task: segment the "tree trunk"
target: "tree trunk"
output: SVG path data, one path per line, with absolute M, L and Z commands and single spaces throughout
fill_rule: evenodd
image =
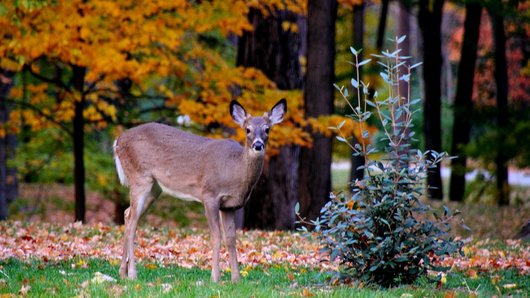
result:
M 6 220 L 8 215 L 7 189 L 7 160 L 6 156 L 7 148 L 5 140 L 5 137 L 0 137 L 0 220 Z M 2 101 L 0 101 L 0 124 L 5 124 L 6 122 L 7 109 L 5 103 L 2 97 Z M 4 89 L 3 83 L 1 88 Z
M 17 168 L 13 166 L 7 165 L 6 171 L 6 175 L 7 181 L 6 179 L 7 193 L 6 192 L 7 199 L 7 203 L 13 202 L 18 196 L 19 186 L 18 173 Z M 14 160 L 16 152 L 17 138 L 15 134 L 10 133 L 6 135 L 6 161 Z M 8 111 L 12 110 L 8 106 Z
M 335 34 L 335 23 L 337 15 L 337 2 L 332 0 L 308 0 L 308 33 L 307 72 L 304 93 L 305 117 L 315 117 L 332 114 L 334 94 L 333 86 L 334 80 Z M 299 176 L 300 181 L 299 195 L 301 216 L 307 219 L 313 219 L 319 216 L 321 208 L 329 199 L 329 193 L 331 189 L 331 160 L 332 142 L 331 138 L 312 132 L 313 142 L 312 148 L 301 148 Z
M 282 29 L 282 23 L 287 22 L 296 24 L 300 18 L 297 14 L 287 11 L 277 11 L 265 18 L 259 10 L 252 10 L 249 14 L 249 19 L 254 27 L 254 31 L 245 33 L 241 38 L 238 45 L 238 53 L 237 64 L 242 66 L 253 67 L 261 70 L 283 90 L 301 89 L 303 83 L 301 69 L 299 61 L 301 42 L 301 33 Z M 244 226 L 248 228 L 271 229 L 293 229 L 295 221 L 294 207 L 298 197 L 298 159 L 300 148 L 296 146 L 283 146 L 278 155 L 270 157 L 264 167 L 263 173 L 244 210 Z
M 85 104 L 84 83 L 86 71 L 85 67 L 73 66 L 73 82 L 75 90 L 79 93 L 79 99 L 76 99 L 74 105 L 73 134 L 74 160 L 75 210 L 75 221 L 85 222 L 85 209 L 86 205 L 85 182 L 84 146 L 84 120 L 83 113 Z
M 7 97 L 12 85 L 13 73 L 0 68 L 0 126 L 4 129 L 0 136 L 0 220 L 6 220 L 8 215 L 8 203 L 10 200 L 9 190 L 14 183 L 10 183 L 9 173 L 10 171 L 7 163 L 11 156 L 9 156 L 10 147 L 8 141 L 9 135 L 5 126 L 9 117 L 9 107 L 7 103 Z
M 353 7 L 353 47 L 357 50 L 364 49 L 364 26 L 365 4 L 363 1 L 362 3 Z M 359 169 L 359 167 L 364 166 L 365 162 L 364 156 L 360 155 L 352 154 L 351 160 L 350 177 L 349 181 L 351 182 L 350 187 L 351 192 L 355 186 L 354 181 L 363 179 L 364 175 L 364 169 Z M 358 57 L 359 61 L 363 61 L 363 50 Z M 362 70 L 359 74 L 358 82 L 362 81 Z M 353 110 L 352 112 L 349 108 L 347 114 L 353 114 Z
M 457 201 L 463 201 L 465 193 L 465 178 L 467 157 L 463 148 L 469 141 L 470 137 L 471 122 L 469 113 L 473 110 L 472 97 L 475 67 L 476 63 L 479 33 L 479 28 L 481 20 L 482 8 L 480 4 L 474 2 L 466 5 L 466 15 L 464 25 L 464 34 L 458 71 L 457 88 L 454 104 L 454 116 L 452 140 L 451 155 L 459 157 L 451 161 L 450 196 L 450 200 Z
M 386 27 L 388 12 L 389 4 L 389 0 L 382 0 L 381 6 L 381 10 L 379 20 L 377 33 L 376 46 L 377 53 L 381 52 L 382 49 L 384 44 L 384 40 Z
M 427 0 L 419 0 L 419 6 L 418 21 L 422 33 L 424 50 L 423 62 L 424 60 L 423 77 L 425 90 L 424 101 L 424 126 L 425 144 L 427 150 L 441 151 L 441 82 L 442 60 L 441 35 L 441 28 L 444 0 L 434 0 L 434 2 Z M 440 163 L 428 173 L 429 197 L 433 199 L 443 200 L 443 193 L 440 166 Z
M 507 71 L 506 48 L 506 37 L 504 27 L 504 17 L 497 11 L 490 12 L 494 34 L 495 51 L 494 58 L 495 65 L 494 74 L 496 85 L 497 119 L 497 128 L 499 132 L 499 139 L 496 160 L 497 195 L 498 205 L 509 205 L 509 198 L 508 169 L 507 165 L 508 157 L 502 145 L 506 142 L 504 130 L 507 129 L 508 119 L 508 78 Z

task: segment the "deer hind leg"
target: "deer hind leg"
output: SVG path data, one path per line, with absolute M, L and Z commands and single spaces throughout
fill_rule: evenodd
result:
M 222 227 L 223 225 L 226 246 L 229 253 L 231 272 L 231 281 L 236 282 L 240 280 L 240 273 L 238 265 L 236 245 L 236 236 L 235 215 L 235 211 L 221 211 Z
M 210 237 L 212 249 L 212 265 L 211 280 L 214 282 L 218 282 L 220 278 L 219 264 L 219 260 L 221 240 L 219 205 L 214 203 L 204 203 L 205 211 L 210 231 Z
M 120 276 L 123 278 L 128 277 L 131 279 L 136 279 L 137 274 L 136 270 L 134 254 L 134 243 L 135 235 L 138 224 L 140 218 L 154 201 L 160 194 L 160 188 L 150 180 L 149 181 L 137 186 L 131 186 L 130 193 L 131 201 L 131 205 L 125 212 L 125 229 L 124 233 L 122 258 L 120 268 Z

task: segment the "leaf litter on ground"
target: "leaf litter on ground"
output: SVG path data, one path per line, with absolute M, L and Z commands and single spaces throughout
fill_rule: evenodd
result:
M 84 258 L 97 258 L 106 260 L 113 266 L 119 265 L 122 249 L 123 226 L 73 223 L 65 225 L 36 222 L 5 221 L 0 223 L 0 260 L 14 258 L 24 261 L 38 260 L 43 262 L 54 261 L 72 261 L 72 268 L 87 266 Z M 315 238 L 299 232 L 271 231 L 238 231 L 238 257 L 243 271 L 248 271 L 255 267 L 266 268 L 273 266 L 296 270 L 306 268 L 316 269 L 322 271 L 337 269 L 338 263 L 326 262 L 327 257 L 321 254 L 319 244 Z M 211 254 L 208 230 L 196 229 L 176 229 L 142 226 L 138 229 L 135 245 L 135 255 L 138 262 L 144 262 L 144 267 L 154 269 L 162 266 L 175 265 L 187 268 L 209 269 Z M 445 256 L 439 263 L 472 277 L 478 273 L 494 273 L 500 270 L 513 269 L 524 275 L 530 274 L 530 243 L 514 240 L 496 241 L 483 240 L 479 241 L 468 241 L 464 249 L 465 256 Z M 229 269 L 227 252 L 223 247 L 221 265 L 224 271 Z

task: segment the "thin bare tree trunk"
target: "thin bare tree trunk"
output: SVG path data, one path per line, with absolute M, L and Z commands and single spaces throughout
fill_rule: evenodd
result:
M 420 0 L 418 18 L 420 28 L 422 32 L 424 52 L 423 61 L 424 61 L 423 74 L 423 78 L 425 86 L 424 107 L 424 125 L 425 145 L 427 150 L 441 151 L 441 77 L 442 67 L 441 28 L 444 0 Z M 443 193 L 441 175 L 441 167 L 439 164 L 428 173 L 429 197 L 438 200 L 443 200 Z
M 450 196 L 450 200 L 457 201 L 463 201 L 465 193 L 465 178 L 467 157 L 463 148 L 469 141 L 470 137 L 471 122 L 470 115 L 473 109 L 472 98 L 473 86 L 478 44 L 480 20 L 481 22 L 482 6 L 478 3 L 471 3 L 466 5 L 466 15 L 464 25 L 464 34 L 458 71 L 457 88 L 454 103 L 454 116 L 452 140 L 451 155 L 459 157 L 451 161 Z
M 81 99 L 75 101 L 74 106 L 73 134 L 74 156 L 74 178 L 75 200 L 75 221 L 85 222 L 86 203 L 85 182 L 84 144 L 84 138 L 85 134 L 84 127 L 85 120 L 83 114 L 85 102 L 84 87 L 86 68 L 82 67 L 74 66 L 73 71 L 73 80 L 74 88 L 79 92 Z
M 376 48 L 377 52 L 379 52 L 383 49 L 387 19 L 389 7 L 389 0 L 382 0 L 381 6 L 381 10 L 379 20 L 377 34 L 376 44 Z
M 8 216 L 8 212 L 9 192 L 10 184 L 8 180 L 9 176 L 9 167 L 7 163 L 9 159 L 8 133 L 5 129 L 5 126 L 9 117 L 9 107 L 7 101 L 7 97 L 12 84 L 13 73 L 0 68 L 0 125 L 4 126 L 3 132 L 0 136 L 0 220 L 5 220 Z
M 506 53 L 506 36 L 504 26 L 504 18 L 498 11 L 490 11 L 494 35 L 495 51 L 494 57 L 495 65 L 494 75 L 496 84 L 497 118 L 497 128 L 499 132 L 499 147 L 495 161 L 496 165 L 497 191 L 497 196 L 498 204 L 502 206 L 509 205 L 509 197 L 510 191 L 508 181 L 508 166 L 507 168 L 508 157 L 501 145 L 505 143 L 505 135 L 503 131 L 507 128 L 508 120 L 508 79 Z

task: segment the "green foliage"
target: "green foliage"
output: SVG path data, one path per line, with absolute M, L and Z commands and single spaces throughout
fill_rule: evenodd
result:
M 506 157 L 514 162 L 517 166 L 522 168 L 530 166 L 530 148 L 528 145 L 530 142 L 530 120 L 528 114 L 528 108 L 527 104 L 521 103 L 517 103 L 511 105 L 508 111 L 508 116 L 509 124 L 504 128 L 499 128 L 496 122 L 497 114 L 497 109 L 494 107 L 482 106 L 484 107 L 476 107 L 476 111 L 471 116 L 473 120 L 472 140 L 465 148 L 466 153 L 472 157 L 482 162 L 486 168 L 494 163 L 498 151 L 503 151 Z
M 384 68 L 380 74 L 388 88 L 388 97 L 383 100 L 377 100 L 377 91 L 373 101 L 368 100 L 368 86 L 363 82 L 352 79 L 353 93 L 357 95 L 357 104 L 351 117 L 364 130 L 366 126 L 366 122 L 373 114 L 377 116 L 383 128 L 384 157 L 379 161 L 372 160 L 370 155 L 379 151 L 367 141 L 368 133 L 364 131 L 360 134 L 364 137 L 356 142 L 342 138 L 341 125 L 335 128 L 340 136 L 336 138 L 348 144 L 356 155 L 363 155 L 366 159 L 365 176 L 362 180 L 353 182 L 355 187 L 351 198 L 346 195 L 332 196 L 331 201 L 324 206 L 320 218 L 312 222 L 324 246 L 324 250 L 330 254 L 331 260 L 339 259 L 342 265 L 342 276 L 346 278 L 356 278 L 365 282 L 388 286 L 413 282 L 430 270 L 442 270 L 447 269 L 436 265 L 436 260 L 446 255 L 461 251 L 462 243 L 449 237 L 447 233 L 450 229 L 449 220 L 455 215 L 445 206 L 440 214 L 419 199 L 425 194 L 424 185 L 428 171 L 447 157 L 445 153 L 430 151 L 423 152 L 411 148 L 410 143 L 414 135 L 412 120 L 419 99 L 410 100 L 410 87 L 406 90 L 399 90 L 399 81 L 409 82 L 412 70 L 421 64 L 408 65 L 406 57 L 400 57 L 399 43 L 403 41 L 404 37 L 395 39 L 396 49 L 392 52 L 386 51 L 379 55 L 373 55 Z M 359 66 L 369 63 L 365 61 L 359 62 L 357 58 L 359 51 L 352 49 L 355 59 L 354 65 L 359 73 Z M 348 88 L 336 86 L 348 104 L 352 105 L 348 100 Z M 368 110 L 368 106 L 373 107 L 372 111 Z

